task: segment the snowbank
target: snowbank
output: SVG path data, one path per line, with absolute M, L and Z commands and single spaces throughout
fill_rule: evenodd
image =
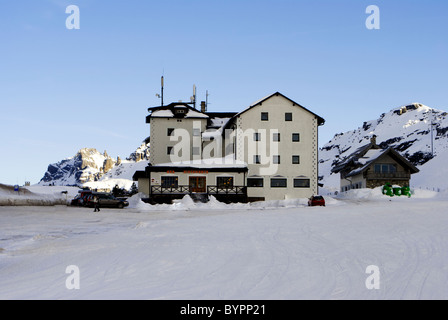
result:
M 408 197 L 404 196 L 398 196 L 390 197 L 382 194 L 382 187 L 376 187 L 378 188 L 370 189 L 365 188 L 363 189 L 355 189 L 344 192 L 339 193 L 336 197 L 336 199 L 343 200 L 353 200 L 380 201 L 389 200 L 392 198 L 397 199 L 408 200 Z M 426 199 L 438 197 L 442 197 L 445 194 L 448 199 L 448 192 L 444 193 L 435 192 L 430 190 L 420 189 L 412 189 L 411 192 L 411 198 L 422 199 Z
M 73 187 L 50 187 L 38 186 L 20 187 L 18 191 L 14 191 L 14 187 L 12 186 L 0 184 L 0 206 L 43 206 L 66 205 L 78 192 L 79 188 Z
M 282 208 L 295 208 L 308 206 L 308 199 L 298 199 L 276 200 L 264 201 L 249 203 L 234 203 L 228 204 L 218 201 L 215 197 L 211 196 L 210 201 L 206 203 L 194 202 L 191 197 L 187 195 L 183 199 L 174 201 L 173 204 L 160 204 L 152 205 L 144 202 L 140 199 L 146 197 L 142 194 L 137 194 L 128 199 L 130 204 L 128 208 L 143 211 L 199 211 L 222 210 L 268 210 Z M 326 205 L 335 206 L 344 204 L 340 201 L 330 197 L 325 197 L 326 201 Z

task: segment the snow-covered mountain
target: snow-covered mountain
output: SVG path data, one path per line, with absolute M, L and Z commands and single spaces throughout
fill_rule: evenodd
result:
M 441 175 L 435 170 L 421 170 L 427 166 L 434 167 L 435 158 L 448 154 L 448 121 L 447 112 L 431 108 L 419 103 L 415 103 L 394 109 L 381 115 L 378 119 L 364 122 L 362 126 L 352 131 L 336 134 L 333 139 L 323 146 L 319 152 L 319 172 L 321 181 L 327 190 L 339 191 L 339 174 L 331 174 L 331 169 L 336 162 L 345 158 L 358 148 L 369 143 L 372 136 L 376 135 L 377 144 L 384 148 L 393 147 L 422 171 L 412 177 L 413 181 L 433 181 L 428 175 Z M 425 180 L 419 177 L 425 172 Z M 433 187 L 428 185 L 419 185 L 423 187 Z M 431 122 L 433 131 L 431 134 Z
M 144 143 L 124 161 L 118 157 L 115 159 L 109 156 L 105 150 L 102 154 L 97 149 L 89 148 L 84 148 L 78 151 L 75 156 L 63 160 L 49 165 L 47 171 L 44 176 L 38 184 L 43 185 L 70 186 L 89 186 L 95 188 L 113 188 L 118 183 L 119 187 L 129 189 L 132 184 L 132 176 L 136 170 L 143 170 L 149 159 L 149 144 Z

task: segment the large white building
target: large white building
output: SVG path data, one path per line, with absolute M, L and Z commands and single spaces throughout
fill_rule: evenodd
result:
M 189 103 L 172 103 L 165 106 L 150 108 L 147 121 L 150 125 L 151 156 L 149 164 L 145 171 L 137 171 L 133 179 L 138 181 L 139 191 L 145 193 L 152 202 L 169 202 L 174 199 L 189 195 L 206 197 L 213 195 L 219 200 L 229 202 L 239 201 L 278 200 L 292 198 L 307 198 L 314 194 L 318 194 L 318 127 L 324 124 L 324 119 L 278 92 L 258 101 L 239 113 L 207 113 L 202 103 L 201 110 L 194 109 Z

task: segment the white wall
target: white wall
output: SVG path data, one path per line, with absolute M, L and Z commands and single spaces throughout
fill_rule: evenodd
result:
M 317 157 L 318 146 L 317 127 L 317 119 L 315 115 L 279 95 L 274 96 L 240 115 L 237 120 L 237 159 L 247 162 L 249 169 L 248 176 L 257 175 L 264 177 L 264 188 L 248 188 L 248 197 L 265 197 L 266 200 L 292 198 L 305 198 L 318 193 L 317 178 L 318 174 Z M 270 178 L 277 175 L 287 178 L 287 188 L 270 188 Z M 293 183 L 294 178 L 302 176 L 310 179 L 310 188 L 294 188 Z M 253 154 L 261 155 L 262 164 L 253 164 Z M 260 132 L 262 141 L 253 142 L 253 132 Z M 269 121 L 261 121 L 261 112 L 269 112 Z M 292 133 L 300 133 L 300 142 L 292 142 Z M 292 164 L 292 155 L 300 155 L 300 164 Z M 275 165 L 272 161 L 274 155 L 280 155 L 280 165 Z M 273 133 L 280 133 L 280 142 L 273 142 Z M 292 113 L 292 121 L 285 121 L 285 113 Z
M 193 136 L 193 128 L 199 128 L 201 132 L 205 131 L 207 119 L 177 118 L 172 118 L 151 118 L 150 124 L 151 138 L 151 143 L 150 162 L 154 165 L 172 162 L 172 157 L 167 154 L 167 147 L 170 146 L 176 147 L 174 150 L 176 158 L 178 155 L 183 161 L 187 161 L 202 158 L 200 153 L 197 158 L 193 157 L 192 148 L 194 146 L 201 148 L 202 141 L 201 136 Z M 173 136 L 179 136 L 178 140 L 172 140 L 172 137 L 167 135 L 167 128 L 179 129 L 173 133 Z M 182 148 L 184 152 L 180 153 L 177 153 L 177 148 Z

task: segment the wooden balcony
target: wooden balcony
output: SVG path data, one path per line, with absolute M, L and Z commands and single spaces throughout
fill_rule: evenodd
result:
M 241 186 L 226 187 L 212 186 L 208 186 L 207 189 L 207 193 L 210 195 L 246 195 L 247 193 L 247 187 Z
M 392 180 L 390 179 L 399 180 L 408 180 L 412 177 L 410 173 L 403 172 L 387 173 L 378 173 L 371 172 L 367 173 L 366 178 L 370 180 Z
M 214 186 L 208 186 L 205 193 L 211 195 L 247 195 L 247 187 L 243 186 L 224 187 Z M 164 195 L 164 194 L 179 195 L 185 195 L 194 193 L 191 186 L 182 185 L 182 186 L 173 187 L 151 186 L 151 194 Z
M 247 202 L 247 187 L 243 186 L 222 187 L 218 186 L 208 186 L 204 191 L 206 192 L 193 192 L 199 189 L 190 186 L 182 185 L 184 186 L 171 187 L 151 186 L 151 196 L 146 200 L 150 203 L 172 203 L 173 200 L 177 199 L 181 199 L 186 195 L 190 195 L 194 201 L 208 202 L 210 196 L 212 196 L 219 201 L 226 203 L 234 203 L 238 202 L 243 203 Z
M 185 194 L 183 195 L 192 194 L 190 186 L 185 186 L 169 187 L 155 186 L 151 186 L 151 194 L 156 194 L 160 195 L 164 194 L 179 195 Z

